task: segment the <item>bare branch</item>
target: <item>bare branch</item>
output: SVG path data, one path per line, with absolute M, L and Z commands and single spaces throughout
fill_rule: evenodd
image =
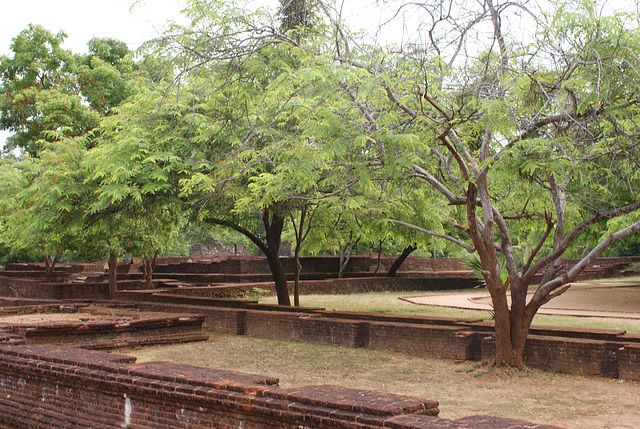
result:
M 462 205 L 466 204 L 466 198 L 461 197 L 454 194 L 443 184 L 425 170 L 417 165 L 415 164 L 410 164 L 410 167 L 414 170 L 415 174 L 412 176 L 420 178 L 426 181 L 439 192 L 444 196 L 445 196 L 451 205 Z
M 411 228 L 429 235 L 439 238 L 447 240 L 456 244 L 464 248 L 467 252 L 472 253 L 475 251 L 475 248 L 467 245 L 461 241 L 453 237 L 437 233 L 403 221 L 397 220 L 390 220 L 395 224 Z
M 529 305 L 540 307 L 544 303 L 547 296 L 554 290 L 566 284 L 575 280 L 580 273 L 592 263 L 603 251 L 614 243 L 635 233 L 640 231 L 640 220 L 631 225 L 608 236 L 597 244 L 590 252 L 569 270 L 564 274 L 540 286 L 537 290 Z
M 547 226 L 545 231 L 536 246 L 532 251 L 529 257 L 522 270 L 523 273 L 526 273 L 529 269 L 529 268 L 535 257 L 542 247 L 553 229 L 554 223 L 552 219 L 552 213 L 547 214 L 546 211 L 544 215 Z

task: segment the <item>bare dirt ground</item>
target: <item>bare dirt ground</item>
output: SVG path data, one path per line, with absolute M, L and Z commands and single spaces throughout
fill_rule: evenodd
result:
M 573 283 L 569 290 L 562 295 L 550 301 L 539 310 L 538 314 L 547 314 L 577 316 L 604 317 L 636 319 L 640 319 L 640 278 L 634 278 L 599 280 Z M 445 306 L 458 308 L 484 310 L 491 310 L 491 301 L 487 291 L 482 289 L 477 292 L 444 294 L 434 295 L 430 294 L 402 298 L 416 304 Z

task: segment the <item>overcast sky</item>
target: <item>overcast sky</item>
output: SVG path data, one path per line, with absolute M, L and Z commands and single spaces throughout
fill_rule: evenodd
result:
M 30 23 L 41 25 L 55 33 L 63 29 L 68 36 L 65 47 L 76 53 L 86 52 L 86 44 L 92 37 L 112 37 L 126 42 L 133 50 L 143 42 L 162 32 L 162 26 L 169 20 L 178 20 L 180 11 L 185 7 L 186 0 L 142 0 L 132 7 L 135 0 L 30 0 L 9 1 L 5 0 L 2 9 L 2 18 L 0 18 L 0 51 L 2 55 L 9 55 L 11 40 Z

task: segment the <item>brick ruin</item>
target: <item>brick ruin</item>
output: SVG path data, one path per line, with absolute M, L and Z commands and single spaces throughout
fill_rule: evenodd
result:
M 22 346 L 0 345 L 0 423 L 27 428 L 66 428 L 70 427 L 103 428 L 217 428 L 221 429 L 242 428 L 258 429 L 275 428 L 351 428 L 356 429 L 391 428 L 400 429 L 487 428 L 497 429 L 552 428 L 522 421 L 484 416 L 474 416 L 453 420 L 438 418 L 438 401 L 331 386 L 311 386 L 280 388 L 276 378 L 162 362 L 135 363 L 135 357 L 50 345 Z
M 82 312 L 90 315 L 74 321 L 0 325 L 0 423 L 22 427 L 245 427 L 444 428 L 547 427 L 477 415 L 454 421 L 438 418 L 438 402 L 327 386 L 310 386 L 282 389 L 272 378 L 159 362 L 137 364 L 134 358 L 86 349 L 108 349 L 155 343 L 200 340 L 206 337 L 201 328 L 236 335 L 250 335 L 334 345 L 400 351 L 420 356 L 465 360 L 489 360 L 493 351 L 492 324 L 480 320 L 418 317 L 330 311 L 304 308 L 284 308 L 235 299 L 257 287 L 269 289 L 263 260 L 243 257 L 190 262 L 174 259 L 160 263 L 153 290 L 143 290 L 136 263 L 119 266 L 120 289 L 117 302 L 105 302 L 104 270 L 98 263 L 84 266 L 62 266 L 52 283 L 42 283 L 39 265 L 8 265 L 0 275 L 0 315 Z M 528 366 L 569 373 L 640 381 L 640 336 L 622 332 L 556 328 L 533 328 L 527 345 L 526 360 Z M 307 273 L 302 290 L 327 293 L 393 289 L 429 290 L 445 286 L 462 287 L 475 281 L 458 261 L 411 260 L 396 280 L 371 276 L 376 257 L 355 258 L 350 279 L 325 279 L 332 258 L 320 258 Z M 619 261 L 600 261 L 594 274 L 625 269 Z
M 195 314 L 181 313 L 149 313 L 120 308 L 120 306 L 100 306 L 83 303 L 67 304 L 24 305 L 0 307 L 0 333 L 13 336 L 13 343 L 36 344 L 58 344 L 95 350 L 103 349 L 110 350 L 121 348 L 138 347 L 206 340 L 208 336 L 202 329 L 204 316 Z M 43 316 L 52 316 L 43 320 Z

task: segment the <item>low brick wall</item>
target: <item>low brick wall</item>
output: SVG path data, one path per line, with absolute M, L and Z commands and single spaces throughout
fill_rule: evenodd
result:
M 478 282 L 473 278 L 463 275 L 444 276 L 435 274 L 430 276 L 423 275 L 419 278 L 405 277 L 390 278 L 380 277 L 359 277 L 338 279 L 316 280 L 304 280 L 300 282 L 300 295 L 319 294 L 343 294 L 390 291 L 424 291 L 474 288 Z M 176 289 L 173 293 L 189 296 L 193 296 L 217 298 L 240 298 L 253 294 L 256 288 L 262 290 L 261 294 L 271 296 L 275 295 L 275 288 L 272 281 L 252 282 L 228 284 L 219 284 L 195 287 L 183 287 Z M 293 289 L 293 283 L 289 281 L 289 288 Z M 174 275 L 175 279 L 179 279 L 180 275 Z
M 0 422 L 22 427 L 165 428 L 245 428 L 386 427 L 407 414 L 415 419 L 416 425 L 406 427 L 422 427 L 437 420 L 438 403 L 434 401 L 326 386 L 280 389 L 275 378 L 161 362 L 135 363 L 135 358 L 54 346 L 0 346 Z
M 525 349 L 525 364 L 529 367 L 568 374 L 618 379 L 632 381 L 640 381 L 640 343 L 624 343 L 624 337 L 620 337 L 618 341 L 529 335 Z M 492 360 L 495 355 L 495 339 L 491 336 L 483 336 L 481 340 L 481 360 Z
M 472 332 L 464 330 L 458 327 L 429 325 L 403 324 L 372 322 L 369 326 L 369 348 L 379 350 L 400 351 L 417 356 L 444 358 L 458 360 L 473 360 L 479 353 L 475 350 L 479 350 L 479 338 Z
M 439 419 L 438 401 L 326 385 L 280 388 L 276 378 L 165 362 L 136 363 L 134 357 L 48 345 L 36 346 L 0 345 L 0 424 L 23 428 L 111 428 L 168 429 L 181 428 L 262 429 L 275 428 L 290 429 L 321 428 L 368 429 L 385 428 L 408 429 L 466 429 L 470 428 L 515 429 L 552 429 L 552 427 L 516 420 L 477 415 L 454 420 Z
M 619 351 L 618 378 L 625 380 L 631 380 L 640 381 L 640 344 L 625 344 L 623 348 Z
M 463 273 L 441 274 L 429 274 L 421 273 L 420 277 L 415 278 L 398 276 L 393 278 L 381 277 L 368 277 L 301 281 L 300 286 L 300 293 L 304 295 L 309 294 L 342 294 L 393 291 L 425 291 L 459 289 L 471 289 L 479 283 L 474 277 Z
M 353 313 L 291 307 L 269 306 L 247 303 L 241 308 L 230 308 L 195 306 L 155 302 L 157 303 L 139 303 L 138 308 L 147 311 L 170 311 L 195 312 L 205 316 L 204 326 L 209 329 L 228 334 L 257 336 L 275 339 L 303 341 L 309 343 L 333 345 L 354 348 L 366 347 L 371 349 L 400 351 L 419 356 L 458 359 L 476 359 L 480 353 L 480 337 L 471 331 L 469 327 L 477 323 L 478 319 L 433 318 L 412 316 L 382 315 L 371 313 Z
M 525 363 L 532 367 L 564 373 L 586 376 L 596 376 L 615 379 L 619 377 L 618 371 L 620 343 L 590 339 L 547 337 L 530 335 L 527 340 L 525 352 Z
M 0 276 L 0 296 L 34 299 L 106 299 L 108 296 L 108 283 L 45 283 L 35 280 Z

